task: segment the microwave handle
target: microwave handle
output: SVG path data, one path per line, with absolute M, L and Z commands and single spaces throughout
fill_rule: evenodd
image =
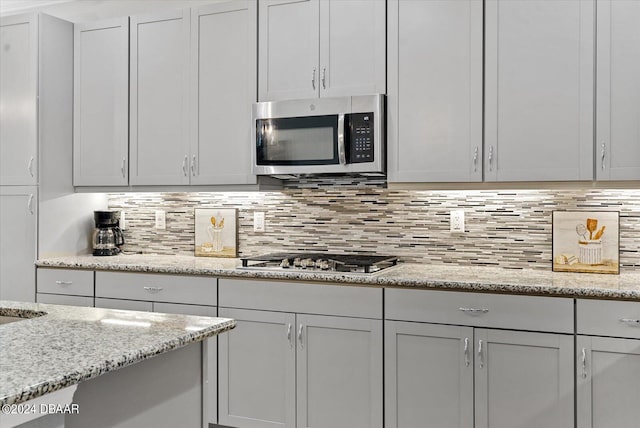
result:
M 338 114 L 338 151 L 339 161 L 341 165 L 346 165 L 346 160 L 345 137 L 345 114 Z

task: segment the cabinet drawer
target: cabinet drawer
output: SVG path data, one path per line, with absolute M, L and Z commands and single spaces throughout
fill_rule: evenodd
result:
M 95 298 L 95 307 L 99 308 L 127 310 L 153 312 L 153 303 L 147 301 L 125 300 L 120 299 L 100 298 Z
M 579 300 L 577 302 L 577 333 L 587 335 L 608 336 L 640 339 L 640 302 L 609 301 L 595 300 Z
M 114 272 L 104 272 L 98 271 L 96 275 L 96 297 L 152 301 L 158 302 L 194 304 L 215 306 L 217 302 L 217 279 L 210 277 L 198 277 L 178 275 L 170 275 Z
M 382 319 L 382 289 L 350 286 L 280 282 L 274 281 L 228 279 L 223 278 L 219 279 L 219 292 L 220 306 L 235 308 L 304 313 Z
M 94 301 L 93 297 L 67 295 L 51 294 L 37 293 L 36 298 L 37 303 L 53 304 L 75 306 L 94 307 Z
M 89 296 L 93 297 L 94 293 L 94 272 L 90 271 L 61 269 L 55 269 L 37 268 L 37 289 L 38 293 L 60 294 L 82 296 Z
M 405 321 L 412 321 L 494 328 L 567 333 L 573 333 L 573 299 L 561 298 L 471 293 L 430 290 L 386 289 L 385 294 L 385 313 L 386 319 Z

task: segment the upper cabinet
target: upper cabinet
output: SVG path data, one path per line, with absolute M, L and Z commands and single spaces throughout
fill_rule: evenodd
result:
M 75 186 L 116 185 L 128 185 L 128 141 L 128 106 L 129 84 L 128 68 L 129 18 L 115 19 L 75 25 L 74 52 L 74 165 L 73 182 Z
M 593 2 L 582 1 L 508 0 L 486 0 L 485 5 L 485 124 L 484 156 L 486 181 L 542 181 L 593 180 L 594 35 L 595 19 Z
M 385 45 L 386 14 L 384 1 L 356 0 L 270 0 L 259 2 L 259 101 L 288 99 L 360 95 L 386 92 L 385 59 Z
M 131 185 L 165 185 L 188 184 L 190 173 L 189 132 L 189 59 L 190 15 L 188 10 L 141 16 L 131 17 L 130 54 L 130 153 L 131 157 L 130 174 Z
M 388 181 L 403 182 L 459 182 L 482 181 L 482 95 L 483 3 L 478 0 L 450 1 L 430 1 L 390 0 L 388 4 L 389 23 L 388 36 L 389 45 L 388 144 Z
M 597 56 L 596 164 L 596 179 L 601 180 L 640 180 L 640 127 L 638 123 L 640 113 L 640 1 L 623 1 L 597 0 Z
M 252 175 L 250 159 L 251 105 L 256 102 L 257 90 L 257 7 L 255 1 L 246 0 L 208 5 L 192 10 L 191 35 L 191 68 L 194 112 L 191 116 L 191 184 L 256 184 L 256 176 Z
M 38 121 L 37 113 L 38 103 L 38 26 L 39 16 L 33 14 L 3 17 L 0 23 L 0 41 L 2 48 L 2 59 L 0 63 L 0 185 L 37 185 Z

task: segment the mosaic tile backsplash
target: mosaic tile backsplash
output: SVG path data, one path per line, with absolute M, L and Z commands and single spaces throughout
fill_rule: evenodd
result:
M 277 251 L 320 251 L 373 253 L 398 255 L 402 260 L 421 263 L 471 265 L 489 265 L 511 268 L 551 269 L 552 239 L 551 214 L 553 210 L 601 210 L 620 211 L 620 259 L 622 271 L 640 267 L 640 189 L 608 190 L 601 189 L 579 190 L 411 191 L 363 187 L 347 189 L 287 189 L 277 192 L 163 193 L 118 193 L 109 195 L 109 208 L 126 211 L 125 250 L 162 254 L 194 255 L 194 208 L 230 207 L 238 209 L 238 246 L 240 255 L 255 255 Z M 449 210 L 464 209 L 466 234 L 455 234 L 449 232 Z M 253 232 L 253 211 L 264 211 L 266 216 L 266 232 Z M 154 230 L 155 210 L 166 210 L 166 230 Z

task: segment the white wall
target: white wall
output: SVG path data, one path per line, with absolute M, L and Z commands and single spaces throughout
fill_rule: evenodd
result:
M 102 19 L 140 14 L 165 10 L 177 9 L 213 3 L 222 0 L 56 0 L 1 0 L 0 5 L 0 14 L 5 15 L 27 12 L 40 11 L 73 22 L 83 22 Z

